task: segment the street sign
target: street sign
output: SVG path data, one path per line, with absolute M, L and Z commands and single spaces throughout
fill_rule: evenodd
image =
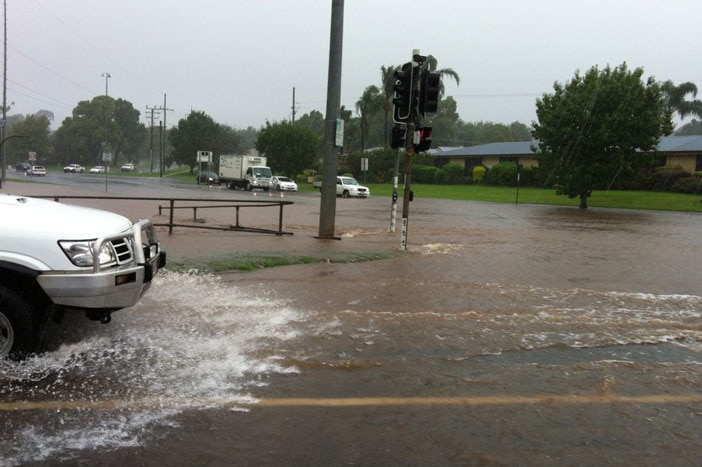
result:
M 28 155 L 28 159 L 31 163 L 32 162 L 36 161 L 37 157 L 37 156 L 36 152 L 29 152 Z
M 344 120 L 340 119 L 336 119 L 335 134 L 335 146 L 338 147 L 343 147 L 344 129 Z
M 202 150 L 197 152 L 198 160 L 198 162 L 203 163 L 211 163 L 212 161 L 212 152 L 210 151 L 202 151 Z

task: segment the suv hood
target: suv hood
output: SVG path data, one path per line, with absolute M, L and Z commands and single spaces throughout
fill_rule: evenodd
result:
M 25 244 L 30 243 L 34 240 L 40 240 L 44 242 L 48 239 L 55 241 L 62 240 L 87 240 L 128 230 L 132 225 L 129 219 L 115 213 L 89 208 L 64 204 L 42 199 L 0 194 L 0 249 L 5 249 L 7 242 Z

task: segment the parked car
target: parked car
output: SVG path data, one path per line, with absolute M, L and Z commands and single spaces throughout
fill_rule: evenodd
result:
M 26 172 L 33 166 L 27 162 L 20 162 L 16 164 L 15 168 L 17 172 L 21 172 L 26 174 Z
M 121 166 L 121 171 L 124 172 L 134 172 L 136 169 L 134 164 L 132 163 L 128 163 Z
M 218 185 L 221 183 L 218 174 L 214 172 L 200 172 L 197 177 L 197 184 L 206 184 L 211 185 L 213 184 Z
M 79 164 L 70 164 L 67 166 L 63 168 L 65 169 L 63 169 L 65 173 L 84 173 L 85 169 Z
M 27 170 L 26 174 L 30 176 L 44 176 L 46 175 L 46 171 L 45 167 L 38 165 L 34 165 L 28 170 Z
M 288 177 L 282 176 L 274 176 L 271 181 L 271 187 L 279 191 L 287 191 L 296 192 L 298 191 L 298 187 L 295 181 Z
M 90 173 L 94 173 L 99 174 L 105 173 L 105 166 L 95 166 L 90 169 Z

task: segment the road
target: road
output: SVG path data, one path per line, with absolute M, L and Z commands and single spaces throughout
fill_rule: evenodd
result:
M 201 251 L 190 250 L 193 259 L 268 251 L 346 257 L 361 253 L 386 252 L 384 260 L 340 263 L 328 261 L 226 274 L 165 271 L 137 307 L 115 313 L 111 325 L 98 325 L 72 315 L 55 333 L 48 353 L 20 364 L 5 362 L 0 367 L 1 465 L 511 465 L 556 466 L 646 465 L 693 466 L 702 458 L 702 334 L 698 277 L 702 216 L 691 214 L 495 204 L 423 199 L 418 192 L 411 206 L 408 251 L 398 251 L 399 233 L 388 233 L 389 199 L 336 200 L 340 240 L 314 240 L 319 210 L 319 194 L 300 194 L 285 226 L 296 233 L 285 237 L 199 232 L 162 239 L 174 254 L 186 235 L 196 238 Z

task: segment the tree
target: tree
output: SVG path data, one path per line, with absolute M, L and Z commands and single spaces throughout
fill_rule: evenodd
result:
M 145 142 L 147 135 L 147 130 L 145 125 L 139 122 L 140 116 L 140 112 L 134 108 L 131 102 L 119 98 L 115 101 L 114 112 L 114 122 L 118 130 L 116 137 L 117 139 L 113 143 L 113 149 L 116 157 L 123 153 L 127 156 L 124 160 L 133 160 L 137 159 L 138 152 Z
M 692 121 L 684 125 L 675 131 L 675 135 L 679 136 L 694 135 L 702 135 L 702 121 L 697 120 L 692 118 Z
M 311 130 L 316 134 L 322 139 L 324 138 L 325 121 L 322 113 L 316 110 L 312 110 L 311 112 L 305 114 L 297 120 L 295 124 L 305 127 Z
M 365 150 L 369 131 L 368 124 L 370 117 L 374 114 L 380 111 L 383 107 L 383 99 L 378 88 L 372 84 L 365 89 L 360 99 L 356 102 L 355 107 L 360 118 L 361 140 L 361 151 Z
M 38 114 L 30 115 L 18 122 L 16 122 L 8 133 L 8 136 L 25 136 L 22 138 L 16 138 L 8 139 L 5 144 L 5 151 L 8 156 L 6 160 L 13 165 L 18 162 L 27 160 L 29 151 L 37 153 L 39 162 L 45 164 L 52 158 L 53 154 L 52 145 L 50 139 L 50 121 L 47 116 Z
M 139 113 L 130 102 L 122 99 L 114 99 L 108 96 L 98 96 L 89 101 L 80 101 L 73 110 L 71 117 L 66 117 L 54 135 L 54 149 L 58 160 L 65 164 L 70 163 L 79 163 L 83 164 L 102 163 L 102 152 L 113 153 L 112 163 L 116 164 L 122 152 L 126 152 L 130 159 L 134 157 L 146 138 L 146 129 L 143 124 L 139 123 Z
M 555 83 L 553 94 L 544 94 L 536 103 L 537 122 L 533 126 L 532 136 L 540 142 L 536 150 L 540 168 L 555 184 L 558 193 L 574 198 L 579 196 L 581 209 L 587 208 L 587 200 L 595 188 L 607 188 L 620 174 L 635 171 L 646 158 L 640 156 L 638 151 L 650 151 L 656 148 L 662 136 L 671 133 L 672 125 L 670 110 L 666 110 L 664 95 L 660 85 L 652 77 L 642 82 L 643 68 L 637 68 L 630 72 L 625 63 L 613 69 L 608 66 L 603 70 L 593 67 L 582 76 L 578 71 L 568 84 Z
M 383 97 L 384 127 L 383 141 L 385 146 L 390 146 L 390 116 L 393 110 L 394 87 L 395 81 L 394 72 L 399 69 L 399 66 L 381 66 L 381 77 Z
M 171 155 L 175 161 L 182 165 L 189 165 L 191 174 L 194 174 L 194 169 L 197 165 L 197 151 L 202 150 L 211 151 L 218 157 L 220 153 L 219 147 L 221 131 L 220 127 L 210 116 L 203 112 L 199 111 L 192 111 L 186 118 L 179 121 L 177 126 L 171 129 L 168 136 L 168 139 L 173 148 Z
M 691 82 L 682 83 L 676 86 L 672 81 L 669 80 L 664 82 L 661 86 L 664 95 L 666 110 L 667 112 L 676 113 L 683 119 L 689 115 L 695 117 L 702 118 L 702 101 L 694 99 L 698 90 L 696 85 Z M 687 100 L 688 95 L 692 96 L 693 100 Z
M 437 69 L 438 65 L 437 59 L 431 55 L 428 55 L 426 59 L 429 71 L 438 73 L 441 77 L 440 90 L 440 96 L 444 96 L 445 92 L 445 88 L 444 83 L 446 77 L 453 79 L 456 83 L 456 85 L 460 85 L 460 77 L 457 72 L 450 68 Z
M 311 167 L 318 161 L 321 142 L 321 138 L 310 129 L 299 125 L 293 125 L 286 121 L 278 123 L 266 122 L 266 127 L 260 130 L 256 143 L 256 149 L 268 159 L 267 163 L 276 173 L 294 176 Z

